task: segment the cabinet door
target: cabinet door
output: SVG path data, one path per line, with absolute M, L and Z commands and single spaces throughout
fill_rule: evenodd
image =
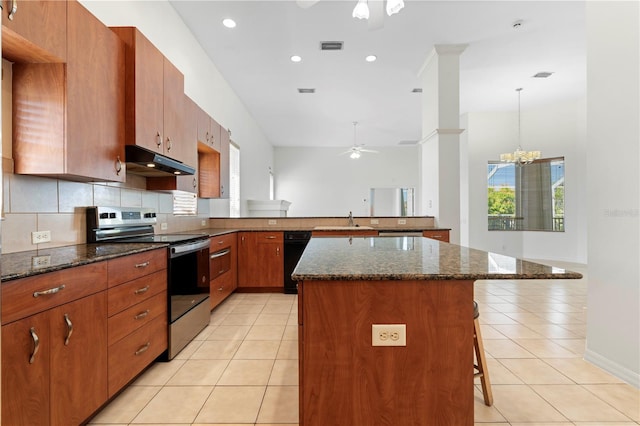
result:
M 197 111 L 197 141 L 208 145 L 211 137 L 211 119 L 207 113 L 200 107 L 196 105 Z
M 2 20 L 3 32 L 2 49 L 3 57 L 13 61 L 34 62 L 65 62 L 66 56 L 66 9 L 67 5 L 65 1 L 35 0 L 23 1 L 3 0 Z M 11 13 L 13 5 L 16 5 L 15 14 Z
M 12 425 L 49 425 L 50 404 L 49 371 L 49 348 L 50 342 L 48 313 L 42 313 L 25 318 L 2 327 L 2 361 L 1 365 L 2 379 L 2 391 L 1 424 Z M 39 343 L 34 342 L 37 337 Z
M 220 152 L 220 197 L 228 199 L 229 197 L 230 175 L 230 135 L 228 131 L 221 127 L 221 134 L 220 141 L 221 139 Z
M 219 152 L 221 151 L 221 146 L 222 128 L 218 122 L 214 119 L 210 117 L 210 136 L 209 143 L 211 147 L 215 150 Z
M 100 180 L 124 182 L 126 177 L 124 169 L 124 138 L 125 134 L 124 121 L 125 82 L 124 45 L 122 41 L 80 4 L 76 2 L 68 2 L 68 37 L 67 88 L 67 111 L 66 160 L 67 174 L 94 178 Z
M 81 424 L 87 418 L 107 400 L 107 296 L 105 291 L 64 305 L 52 310 L 50 315 L 51 339 L 51 370 L 50 374 L 51 392 L 51 423 L 59 425 Z
M 184 86 L 184 77 L 180 72 L 170 61 L 165 58 L 163 63 L 164 75 L 163 81 L 164 93 L 164 154 L 174 159 L 184 162 L 190 165 L 188 161 L 191 155 L 195 155 L 195 147 L 193 147 L 193 152 L 188 152 L 192 146 L 191 142 L 185 143 L 184 136 L 185 132 L 183 119 L 185 107 Z
M 182 161 L 186 164 L 195 168 L 196 170 L 194 175 L 177 176 L 177 189 L 198 194 L 198 180 L 199 175 L 198 170 L 198 114 L 199 108 L 194 101 L 189 98 L 185 95 L 183 95 L 184 98 L 182 118 L 184 124 L 183 129 L 184 138 L 179 141 L 182 149 Z
M 255 237 L 255 232 L 240 232 L 238 235 L 238 251 L 237 249 L 238 256 L 237 279 L 238 287 L 253 287 L 252 278 L 259 272 L 254 255 Z

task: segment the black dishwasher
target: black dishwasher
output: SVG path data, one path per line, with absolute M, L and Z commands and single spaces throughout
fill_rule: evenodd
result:
M 311 237 L 311 231 L 286 231 L 284 234 L 284 294 L 297 294 L 297 282 L 291 279 L 292 274 L 307 244 Z

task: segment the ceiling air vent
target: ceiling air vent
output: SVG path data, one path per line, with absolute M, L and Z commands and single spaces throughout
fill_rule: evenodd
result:
M 341 41 L 324 41 L 320 43 L 321 49 L 321 50 L 326 51 L 331 51 L 342 50 L 343 48 L 343 42 Z
M 421 93 L 423 92 L 422 88 L 415 88 L 410 91 L 413 93 Z
M 547 78 L 553 74 L 553 72 L 538 72 L 532 77 L 537 78 Z
M 302 94 L 305 93 L 315 93 L 315 88 L 297 88 L 298 92 Z

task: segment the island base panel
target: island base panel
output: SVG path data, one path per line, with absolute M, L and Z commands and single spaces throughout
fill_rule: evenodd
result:
M 300 320 L 300 426 L 359 425 L 473 426 L 473 281 L 435 280 L 431 281 L 304 281 L 300 287 L 304 290 L 299 296 Z M 406 347 L 372 347 L 372 324 L 406 324 Z

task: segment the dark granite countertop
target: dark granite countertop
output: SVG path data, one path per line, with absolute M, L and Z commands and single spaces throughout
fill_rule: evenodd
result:
M 359 237 L 347 238 L 337 237 L 335 238 L 312 238 L 302 256 L 292 275 L 294 280 L 465 280 L 492 279 L 576 279 L 583 278 L 581 274 L 504 255 L 482 251 L 421 237 Z
M 102 243 L 100 244 L 85 244 L 4 254 L 0 256 L 1 280 L 3 282 L 54 271 L 78 266 L 142 252 L 168 246 L 163 243 Z

